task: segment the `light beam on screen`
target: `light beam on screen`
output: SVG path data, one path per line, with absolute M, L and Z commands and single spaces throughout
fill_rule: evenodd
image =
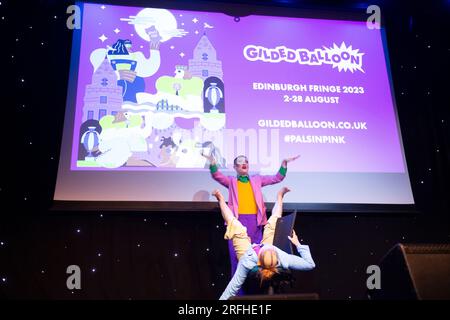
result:
M 208 160 L 201 153 L 215 157 L 219 170 L 225 175 L 234 176 L 233 159 L 241 153 L 248 157 L 251 174 L 276 174 L 283 159 L 300 154 L 300 159 L 289 163 L 286 178 L 281 182 L 292 190 L 285 198 L 286 207 L 308 210 L 343 210 L 356 205 L 362 211 L 393 205 L 408 206 L 414 204 L 394 101 L 384 30 L 368 30 L 365 21 L 249 15 L 236 21 L 224 13 L 79 3 L 82 8 L 82 29 L 74 31 L 69 87 L 59 168 L 54 200 L 94 203 L 115 203 L 119 208 L 119 202 L 149 205 L 168 202 L 167 206 L 208 210 L 215 204 L 209 192 L 220 186 L 211 177 Z M 273 202 L 280 185 L 271 185 L 263 188 L 265 202 Z

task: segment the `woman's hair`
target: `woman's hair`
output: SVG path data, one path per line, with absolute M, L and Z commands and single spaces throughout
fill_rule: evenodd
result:
M 268 269 L 269 268 L 263 268 L 261 267 L 258 272 L 259 273 L 260 283 L 260 287 L 266 281 L 271 279 L 278 271 L 276 267 Z
M 264 281 L 271 279 L 274 275 L 278 272 L 276 267 L 278 263 L 278 257 L 275 250 L 271 249 L 267 250 L 264 250 L 259 256 L 259 265 L 260 267 L 258 273 L 259 273 L 260 281 L 260 285 L 262 285 Z

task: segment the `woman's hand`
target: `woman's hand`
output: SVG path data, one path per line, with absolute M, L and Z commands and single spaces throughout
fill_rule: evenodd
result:
M 293 230 L 292 234 L 292 238 L 291 236 L 288 236 L 288 238 L 297 248 L 300 244 L 300 243 L 297 236 L 295 232 L 295 230 Z

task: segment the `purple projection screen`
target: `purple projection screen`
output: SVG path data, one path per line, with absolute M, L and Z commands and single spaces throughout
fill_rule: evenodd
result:
M 382 29 L 369 29 L 364 21 L 335 20 L 256 15 L 235 18 L 223 13 L 82 3 L 81 8 L 81 28 L 74 32 L 69 90 L 59 168 L 54 201 L 212 202 L 210 191 L 217 187 L 226 190 L 211 178 L 207 161 L 200 153 L 213 154 L 223 174 L 234 175 L 233 160 L 238 154 L 248 155 L 251 173 L 275 174 L 284 158 L 300 154 L 300 158 L 289 164 L 286 179 L 279 185 L 268 186 L 263 189 L 265 201 L 273 202 L 278 189 L 284 184 L 293 190 L 284 200 L 300 209 L 306 204 L 333 204 L 414 205 L 394 101 Z

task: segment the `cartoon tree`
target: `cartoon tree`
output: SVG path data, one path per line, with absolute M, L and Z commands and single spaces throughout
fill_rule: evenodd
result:
M 179 90 L 181 90 L 182 86 L 180 83 L 175 83 L 173 84 L 173 88 L 176 92 L 177 97 L 179 94 Z

